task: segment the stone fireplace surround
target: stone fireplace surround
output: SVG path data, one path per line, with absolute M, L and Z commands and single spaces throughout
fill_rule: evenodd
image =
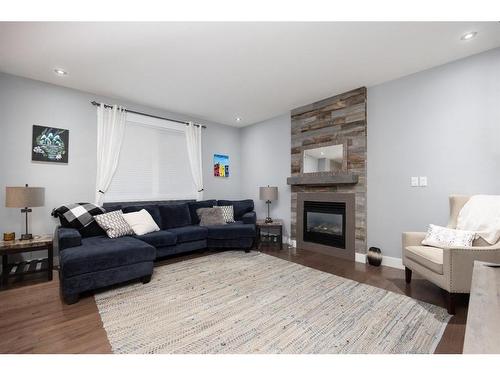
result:
M 356 253 L 366 254 L 366 125 L 366 88 L 362 87 L 357 89 L 338 95 L 292 110 L 291 115 L 291 175 L 287 183 L 291 185 L 291 243 L 296 242 L 298 247 L 306 246 L 298 237 L 299 220 L 303 220 L 299 214 L 299 198 L 302 194 L 315 193 L 335 193 L 353 196 L 353 204 L 354 238 L 350 238 L 354 251 L 350 251 L 353 260 Z M 336 174 L 325 173 L 307 174 L 302 173 L 302 156 L 305 149 L 328 146 L 335 144 L 344 144 L 346 148 L 345 156 L 347 161 L 346 169 L 342 173 Z M 330 254 L 338 256 L 337 252 L 330 247 Z M 321 251 L 325 250 L 314 246 L 311 250 Z

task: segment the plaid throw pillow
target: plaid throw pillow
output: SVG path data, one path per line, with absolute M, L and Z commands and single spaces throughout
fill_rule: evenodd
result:
M 59 217 L 62 226 L 76 229 L 81 230 L 88 226 L 94 222 L 94 216 L 102 214 L 106 212 L 104 208 L 95 205 L 91 203 L 76 203 L 74 204 L 64 205 L 52 211 L 52 215 L 55 217 Z

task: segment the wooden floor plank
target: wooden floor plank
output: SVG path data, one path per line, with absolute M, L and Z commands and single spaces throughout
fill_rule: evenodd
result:
M 77 304 L 67 305 L 62 302 L 59 293 L 59 281 L 55 270 L 52 282 L 41 282 L 35 277 L 17 284 L 13 284 L 11 289 L 0 291 L 0 353 L 111 353 L 111 349 L 92 294 L 84 295 Z M 404 282 L 404 270 L 387 267 L 377 267 L 343 260 L 323 254 L 310 251 L 285 247 L 283 250 L 261 249 L 262 252 L 306 266 L 405 295 L 430 303 L 445 307 L 445 293 L 435 285 L 414 275 L 412 282 L 409 286 Z M 457 314 L 451 319 L 437 348 L 435 353 L 462 353 L 468 300 L 463 296 L 457 303 Z M 168 264 L 209 254 L 209 252 L 179 256 L 159 261 L 158 265 Z

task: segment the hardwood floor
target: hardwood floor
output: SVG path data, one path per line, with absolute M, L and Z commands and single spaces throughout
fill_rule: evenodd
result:
M 59 283 L 56 271 L 54 271 L 54 279 L 50 282 L 39 282 L 29 281 L 19 284 L 14 284 L 11 289 L 0 291 L 0 353 L 111 353 L 111 349 L 92 294 L 84 295 L 77 304 L 66 306 L 61 300 L 59 293 Z M 261 249 L 264 253 L 337 275 L 398 293 L 404 294 L 423 301 L 445 307 L 445 293 L 439 288 L 414 274 L 412 282 L 409 286 L 405 283 L 404 270 L 387 267 L 378 267 L 341 260 L 330 256 L 301 249 L 285 248 L 283 250 Z M 464 297 L 457 301 L 456 315 L 451 319 L 437 348 L 435 353 L 461 353 L 464 339 L 468 299 Z M 208 251 L 200 254 L 191 254 L 159 261 L 158 266 L 213 253 Z

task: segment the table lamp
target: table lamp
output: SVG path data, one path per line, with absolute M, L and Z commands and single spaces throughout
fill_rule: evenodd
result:
M 278 198 L 278 187 L 272 186 L 274 187 L 272 187 L 268 185 L 267 187 L 261 187 L 259 188 L 259 192 L 260 200 L 265 200 L 268 207 L 268 214 L 266 220 L 265 218 L 265 223 L 272 223 L 273 221 L 270 216 L 270 207 L 271 201 L 279 199 Z
M 42 187 L 30 187 L 27 184 L 23 187 L 6 187 L 6 195 L 5 206 L 12 208 L 21 208 L 21 213 L 25 213 L 26 233 L 21 235 L 21 240 L 29 240 L 33 238 L 32 234 L 28 233 L 28 213 L 32 211 L 30 207 L 40 207 L 44 205 L 44 197 L 45 189 Z

